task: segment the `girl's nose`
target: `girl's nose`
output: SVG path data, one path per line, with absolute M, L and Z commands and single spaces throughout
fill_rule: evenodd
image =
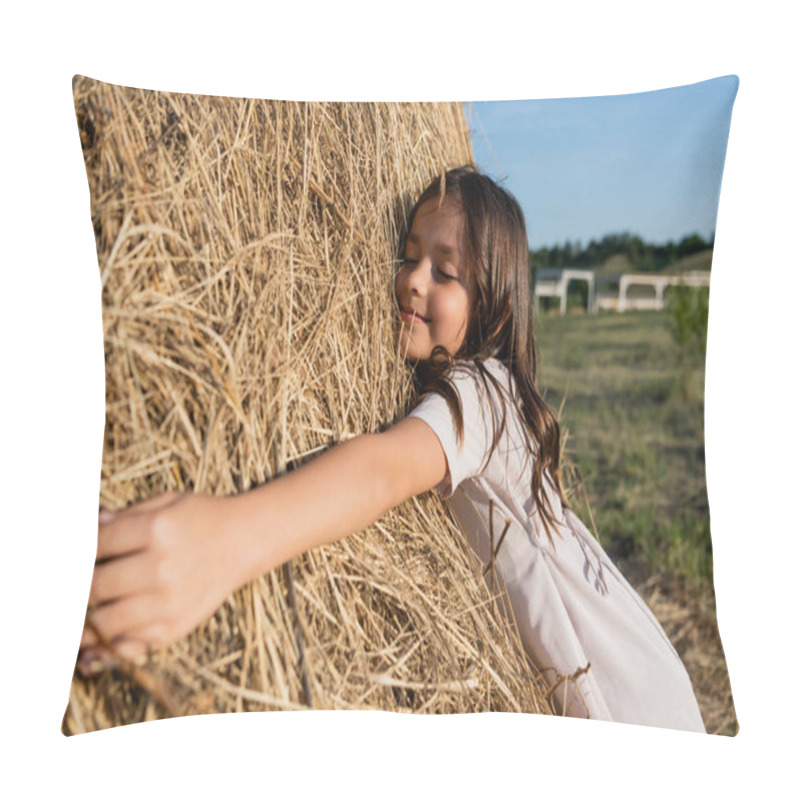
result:
M 425 259 L 421 259 L 415 263 L 407 263 L 404 268 L 406 275 L 406 284 L 409 290 L 416 294 L 424 294 L 426 287 L 426 274 Z

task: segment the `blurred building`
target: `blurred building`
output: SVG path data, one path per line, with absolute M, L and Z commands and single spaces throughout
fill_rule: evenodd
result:
M 664 310 L 666 288 L 670 286 L 710 286 L 710 271 L 695 271 L 678 274 L 648 273 L 598 274 L 591 270 L 571 268 L 546 268 L 537 270 L 534 291 L 534 307 L 538 314 L 542 298 L 558 298 L 560 315 L 566 313 L 568 292 L 576 282 L 584 285 L 581 295 L 584 299 L 586 313 L 593 313 L 602 310 L 623 312 L 634 310 Z

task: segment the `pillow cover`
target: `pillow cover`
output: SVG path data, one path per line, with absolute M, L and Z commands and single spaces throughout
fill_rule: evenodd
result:
M 225 495 L 248 491 L 344 440 L 383 428 L 403 415 L 413 400 L 411 374 L 394 347 L 393 278 L 399 243 L 417 194 L 441 170 L 482 158 L 482 142 L 467 127 L 472 114 L 499 118 L 493 153 L 502 153 L 503 120 L 513 113 L 561 143 L 603 122 L 605 105 L 629 102 L 628 120 L 656 114 L 690 122 L 669 135 L 660 116 L 658 147 L 677 190 L 652 213 L 674 227 L 629 230 L 641 222 L 598 218 L 596 233 L 579 230 L 565 246 L 521 190 L 525 172 L 509 173 L 508 182 L 528 217 L 544 390 L 551 405 L 563 404 L 564 478 L 572 504 L 583 518 L 595 516 L 598 536 L 655 611 L 688 668 L 708 731 L 733 734 L 737 726 L 713 612 L 708 521 L 702 458 L 702 371 L 705 325 L 707 279 L 725 143 L 737 81 L 729 78 L 660 93 L 573 101 L 578 115 L 560 122 L 541 104 L 303 103 L 199 96 L 131 89 L 76 76 L 73 95 L 89 184 L 102 292 L 106 372 L 106 420 L 99 509 L 114 511 L 169 490 Z M 504 597 L 490 585 L 438 498 L 430 494 L 401 505 L 361 534 L 309 552 L 232 594 L 210 619 L 181 640 L 135 664 L 121 655 L 98 672 L 76 670 L 62 730 L 70 734 L 166 716 L 213 712 L 302 708 L 366 708 L 433 713 L 498 710 L 554 713 L 553 692 L 526 656 L 514 625 L 504 624 Z M 595 156 L 582 164 L 589 183 L 577 190 L 586 206 L 604 206 L 609 185 L 646 206 L 634 182 L 616 187 L 605 165 L 619 178 L 625 159 L 653 164 L 648 154 L 615 140 L 602 152 L 585 137 L 572 150 Z M 710 189 L 693 228 L 676 216 L 695 191 L 694 173 Z M 646 104 L 677 91 L 684 106 Z M 535 165 L 560 165 L 551 153 Z

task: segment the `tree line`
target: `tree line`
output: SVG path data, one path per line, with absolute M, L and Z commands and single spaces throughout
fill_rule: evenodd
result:
M 714 236 L 707 240 L 697 233 L 685 236 L 678 242 L 672 241 L 659 245 L 646 242 L 639 236 L 624 232 L 608 234 L 598 241 L 593 239 L 584 247 L 580 241 L 567 241 L 563 244 L 529 251 L 529 261 L 533 274 L 539 268 L 560 268 L 573 267 L 590 269 L 601 267 L 611 257 L 617 255 L 625 255 L 634 271 L 658 271 L 694 253 L 713 248 Z

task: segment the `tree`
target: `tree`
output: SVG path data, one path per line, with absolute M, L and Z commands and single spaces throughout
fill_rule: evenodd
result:
M 709 245 L 699 234 L 695 233 L 683 238 L 678 245 L 677 250 L 678 258 L 682 258 L 697 252 L 708 249 Z

